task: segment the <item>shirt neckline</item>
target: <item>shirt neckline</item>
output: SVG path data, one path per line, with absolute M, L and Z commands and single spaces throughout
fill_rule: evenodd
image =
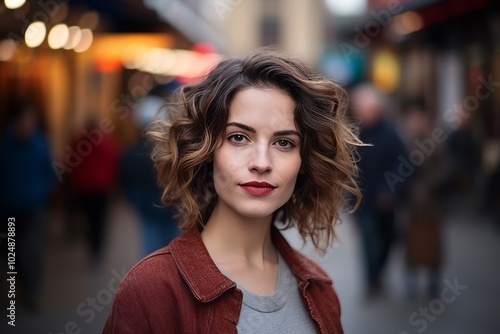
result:
M 289 294 L 289 287 L 285 284 L 284 275 L 289 271 L 284 260 L 278 251 L 278 276 L 275 290 L 272 295 L 264 296 L 257 295 L 249 291 L 239 284 L 237 282 L 237 286 L 243 293 L 243 304 L 252 309 L 262 313 L 268 313 L 275 312 L 283 308 L 286 304 Z

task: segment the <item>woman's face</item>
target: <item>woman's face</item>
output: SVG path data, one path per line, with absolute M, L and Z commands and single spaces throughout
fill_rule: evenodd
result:
M 218 195 L 218 205 L 222 205 L 244 217 L 255 218 L 265 218 L 270 216 L 290 199 L 293 192 L 301 164 L 300 149 L 300 135 L 295 125 L 294 118 L 295 103 L 291 97 L 279 90 L 271 88 L 249 88 L 237 93 L 231 103 L 228 120 L 222 146 L 214 152 L 214 179 L 215 189 Z

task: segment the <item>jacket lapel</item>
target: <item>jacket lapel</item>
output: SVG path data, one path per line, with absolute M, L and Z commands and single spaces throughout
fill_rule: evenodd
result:
M 194 227 L 172 242 L 170 246 L 174 260 L 179 271 L 195 297 L 202 302 L 212 301 L 230 289 L 236 287 L 235 283 L 221 273 L 211 258 L 202 240 L 199 231 Z

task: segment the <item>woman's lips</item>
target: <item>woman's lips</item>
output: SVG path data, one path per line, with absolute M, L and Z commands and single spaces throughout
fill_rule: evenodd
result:
M 252 182 L 248 182 L 240 185 L 244 191 L 251 195 L 256 196 L 265 196 L 271 193 L 277 187 L 275 187 L 268 183 L 264 182 L 258 182 L 254 181 Z

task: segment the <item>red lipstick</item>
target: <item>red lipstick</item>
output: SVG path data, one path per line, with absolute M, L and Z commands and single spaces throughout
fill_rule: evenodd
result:
M 256 196 L 265 196 L 271 193 L 276 187 L 266 182 L 262 182 L 252 181 L 253 182 L 249 182 L 241 184 L 240 185 L 244 191 L 251 195 Z

